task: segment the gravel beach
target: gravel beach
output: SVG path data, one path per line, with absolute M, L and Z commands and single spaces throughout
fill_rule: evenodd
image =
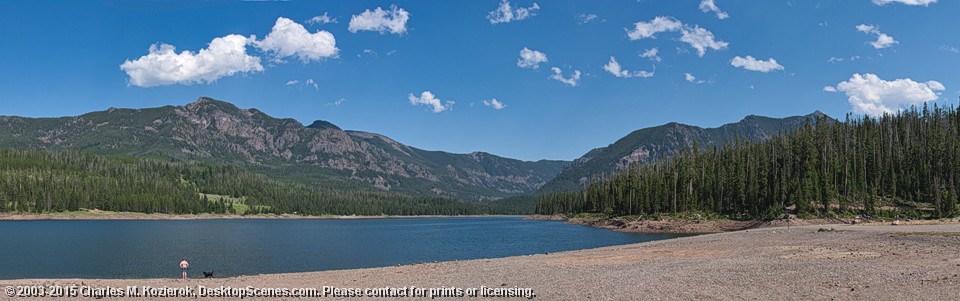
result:
M 407 295 L 415 291 L 408 288 L 446 288 L 448 293 L 486 286 L 481 292 L 520 295 L 516 297 L 468 297 L 438 298 L 434 300 L 525 300 L 530 297 L 535 300 L 960 300 L 960 224 L 933 225 L 816 225 L 784 228 L 774 227 L 687 237 L 644 243 L 577 251 L 493 259 L 433 263 L 381 268 L 203 279 L 51 279 L 0 280 L 2 287 L 37 285 L 62 287 L 79 286 L 122 289 L 129 286 L 161 288 L 192 288 L 195 294 L 198 287 L 315 288 L 321 289 L 325 286 L 341 288 L 403 288 Z M 428 289 L 424 297 L 343 297 L 302 298 L 312 300 L 350 300 L 371 299 L 430 300 Z M 170 300 L 181 299 L 157 296 L 134 298 L 138 300 Z M 1 296 L 7 300 L 36 300 L 40 299 Z M 240 300 L 235 297 L 221 298 L 200 298 L 215 300 Z M 294 298 L 253 298 L 245 299 L 298 299 Z M 102 300 L 130 299 L 106 297 Z

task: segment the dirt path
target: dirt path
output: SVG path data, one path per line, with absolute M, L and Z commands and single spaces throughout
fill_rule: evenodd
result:
M 127 286 L 176 287 L 283 287 L 287 288 L 331 286 L 345 288 L 419 287 L 426 288 L 474 288 L 482 286 L 498 288 L 531 288 L 536 300 L 831 300 L 960 300 L 960 224 L 899 226 L 825 225 L 784 228 L 767 228 L 680 238 L 662 241 L 587 250 L 494 259 L 436 263 L 384 268 L 251 276 L 222 279 L 195 279 L 184 281 L 168 279 L 98 280 L 0 280 L 0 286 L 21 285 L 79 285 L 122 288 Z M 438 300 L 524 300 L 523 296 L 512 298 L 438 298 Z M 338 298 L 344 300 L 374 299 L 383 301 L 389 298 Z M 395 298 L 400 300 L 428 299 L 424 298 Z

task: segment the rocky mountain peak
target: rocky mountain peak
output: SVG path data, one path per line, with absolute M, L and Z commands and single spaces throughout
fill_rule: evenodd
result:
M 335 125 L 327 121 L 321 120 L 317 120 L 307 126 L 307 128 L 320 129 L 329 129 L 342 130 L 342 129 Z
M 243 111 L 231 103 L 214 99 L 209 97 L 200 97 L 195 101 L 191 103 L 184 106 L 187 110 L 194 112 L 207 111 L 214 110 L 223 111 L 226 113 L 233 113 Z M 244 111 L 250 111 L 249 109 Z

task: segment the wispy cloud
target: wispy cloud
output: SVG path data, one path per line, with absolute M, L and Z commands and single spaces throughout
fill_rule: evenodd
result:
M 729 16 L 726 12 L 722 11 L 715 3 L 714 0 L 702 0 L 699 5 L 699 9 L 704 12 L 713 12 L 716 14 L 717 18 L 722 20 L 728 18 Z
M 646 71 L 642 70 L 636 71 L 630 71 L 622 68 L 618 61 L 612 55 L 607 64 L 603 66 L 603 69 L 617 77 L 622 78 L 631 78 L 636 77 L 645 78 L 649 78 L 654 76 L 654 72 Z
M 690 73 L 685 73 L 685 79 L 688 83 L 689 82 L 697 84 L 702 84 L 707 82 L 703 80 L 698 80 L 697 77 Z
M 502 0 L 498 8 L 488 13 L 487 18 L 490 24 L 508 23 L 514 21 L 520 21 L 535 16 L 541 7 L 537 3 L 533 3 L 530 7 L 518 7 L 514 8 L 508 0 Z
M 881 49 L 889 47 L 899 43 L 892 37 L 886 34 L 879 31 L 879 27 L 872 25 L 861 24 L 856 26 L 856 29 L 861 32 L 877 36 L 877 40 L 869 43 L 876 49 Z
M 873 0 L 874 4 L 881 6 L 892 3 L 897 3 L 914 6 L 927 6 L 933 4 L 937 2 L 937 0 Z
M 648 38 L 655 38 L 655 35 L 662 32 L 668 32 L 680 30 L 683 25 L 683 23 L 673 17 L 667 16 L 658 16 L 648 22 L 641 21 L 634 24 L 634 30 L 628 30 L 627 34 L 630 40 L 638 40 Z
M 319 86 L 317 82 L 312 79 L 308 79 L 304 81 L 296 80 L 290 80 L 285 83 L 285 86 L 294 86 L 302 88 L 305 87 L 311 87 L 315 89 L 315 90 L 319 90 Z
M 340 98 L 335 101 L 331 102 L 330 102 L 324 105 L 329 107 L 331 106 L 336 107 L 338 107 L 348 101 L 346 98 Z
M 598 16 L 594 14 L 581 13 L 574 17 L 576 18 L 577 24 L 582 25 L 589 23 L 595 20 Z
M 315 16 L 311 18 L 306 21 L 307 24 L 316 25 L 321 24 L 338 23 L 337 19 L 329 16 L 327 12 L 325 12 L 321 15 Z
M 649 59 L 650 61 L 657 62 L 661 62 L 661 57 L 657 54 L 659 53 L 659 49 L 655 47 L 656 48 L 652 48 L 645 50 L 642 54 L 641 52 L 640 57 Z
M 568 85 L 575 88 L 578 84 L 581 76 L 581 70 L 574 70 L 573 74 L 569 77 L 564 77 L 561 69 L 557 67 L 552 67 L 551 70 L 554 74 L 549 77 L 552 79 L 559 81 L 564 84 Z
M 720 50 L 724 49 L 728 46 L 727 42 L 717 40 L 712 32 L 698 26 L 695 26 L 691 29 L 686 29 L 682 30 L 682 35 L 680 40 L 687 43 L 692 47 L 697 50 L 698 55 L 701 57 L 705 55 L 706 49 Z
M 487 107 L 490 107 L 496 110 L 501 110 L 503 109 L 507 106 L 495 98 L 493 98 L 489 100 L 482 100 L 483 105 Z
M 365 56 L 377 58 L 378 57 L 378 53 L 375 51 L 371 49 L 364 49 L 356 55 L 357 58 L 361 58 Z

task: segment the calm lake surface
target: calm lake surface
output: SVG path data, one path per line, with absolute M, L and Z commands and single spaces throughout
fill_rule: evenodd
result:
M 479 217 L 475 218 L 431 218 L 332 220 L 256 220 L 252 219 L 194 220 L 0 221 L 0 279 L 41 278 L 178 278 L 180 273 L 177 263 L 184 257 L 191 263 L 190 277 L 202 277 L 201 271 L 215 271 L 217 277 L 389 266 L 399 264 L 501 257 L 591 248 L 671 238 L 677 235 L 622 233 L 553 221 L 526 221 L 519 217 Z

